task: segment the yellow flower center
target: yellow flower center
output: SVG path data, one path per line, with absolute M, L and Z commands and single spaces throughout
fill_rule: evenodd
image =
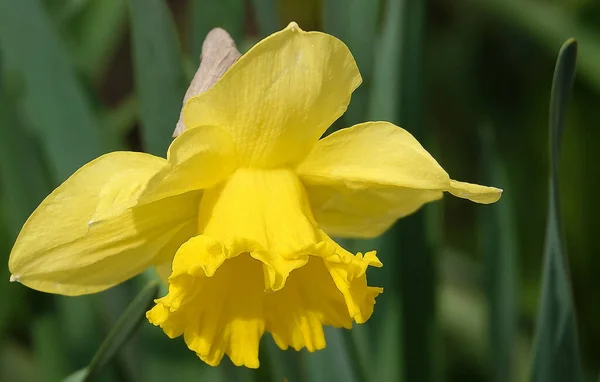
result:
M 269 331 L 278 345 L 284 349 L 290 346 L 296 349 L 305 347 L 310 351 L 325 348 L 322 325 L 351 328 L 352 320 L 361 323 L 367 320 L 373 311 L 374 298 L 382 289 L 367 286 L 365 272 L 368 265 L 381 266 L 374 252 L 355 256 L 344 250 L 319 229 L 313 217 L 303 184 L 291 169 L 260 170 L 252 169 L 239 169 L 224 182 L 206 191 L 200 204 L 199 221 L 199 235 L 191 239 L 178 250 L 174 259 L 168 295 L 157 301 L 157 305 L 148 314 L 150 321 L 162 327 L 169 336 L 174 337 L 183 334 L 188 347 L 211 365 L 217 365 L 226 353 L 235 364 L 258 368 L 258 344 L 263 332 Z
M 316 252 L 316 244 L 322 241 L 314 219 L 303 187 L 297 176 L 289 169 L 260 170 L 256 169 L 239 169 L 222 184 L 212 189 L 206 191 L 200 206 L 199 221 L 199 232 L 222 243 L 228 249 L 232 257 L 244 252 L 249 252 L 251 256 L 265 264 L 265 282 L 268 289 L 281 290 L 290 271 L 304 265 L 308 260 L 308 254 Z

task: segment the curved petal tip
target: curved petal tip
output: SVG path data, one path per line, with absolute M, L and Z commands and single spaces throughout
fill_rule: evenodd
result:
M 499 200 L 504 190 L 493 187 L 488 187 L 470 183 L 451 180 L 448 192 L 457 197 L 468 199 L 474 202 L 484 204 L 489 204 L 494 203 Z
M 295 21 L 291 21 L 293 22 L 290 22 L 286 28 L 286 29 L 290 29 L 291 31 L 296 32 L 296 31 L 301 32 L 303 31 Z

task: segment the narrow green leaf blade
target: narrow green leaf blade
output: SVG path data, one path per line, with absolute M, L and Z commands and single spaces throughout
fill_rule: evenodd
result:
M 276 382 L 285 380 L 297 382 L 309 382 L 307 375 L 307 369 L 304 364 L 304 354 L 293 349 L 281 350 L 275 343 L 272 337 L 270 335 L 263 337 L 261 343 L 260 352 L 261 356 L 260 360 L 261 364 L 260 369 L 267 369 L 269 374 L 268 379 Z
M 164 0 L 129 0 L 129 5 L 134 56 L 134 74 L 140 107 L 142 131 L 142 140 L 145 151 L 158 155 L 164 155 L 168 147 L 179 116 L 185 91 L 185 85 L 183 67 L 179 42 L 174 22 Z
M 394 376 L 395 380 L 420 381 L 437 381 L 441 369 L 437 363 L 438 341 L 435 305 L 436 281 L 434 259 L 436 241 L 429 239 L 436 236 L 428 230 L 436 226 L 429 221 L 438 214 L 437 206 L 427 206 L 426 209 L 399 221 L 386 234 L 372 242 L 385 265 L 383 270 L 386 274 L 384 288 L 388 297 L 397 300 L 378 308 L 385 310 L 385 316 L 378 328 L 396 323 L 399 327 L 393 339 L 390 328 L 379 330 L 379 374 L 387 377 Z M 382 13 L 383 21 L 380 38 L 376 42 L 374 69 L 369 100 L 368 120 L 388 120 L 405 128 L 422 141 L 424 137 L 424 123 L 422 111 L 422 43 L 425 18 L 425 4 L 421 1 L 390 0 L 386 2 Z
M 119 319 L 94 356 L 87 369 L 89 378 L 98 373 L 111 359 L 121 347 L 134 333 L 144 319 L 146 311 L 150 308 L 158 294 L 160 283 L 157 281 L 152 281 L 137 295 Z
M 369 279 L 371 284 L 384 287 L 385 298 L 376 305 L 376 313 L 370 322 L 376 335 L 376 344 L 374 380 L 391 381 L 403 381 L 405 365 L 401 287 L 399 277 L 400 260 L 399 255 L 403 252 L 398 233 L 394 228 L 375 240 L 364 241 L 353 250 L 360 251 L 375 249 L 384 264 L 384 268 Z M 398 122 L 399 118 L 400 89 L 404 30 L 404 14 L 406 7 L 405 0 L 390 0 L 385 3 L 380 33 L 375 40 L 375 45 L 372 81 L 368 101 L 367 120 L 381 120 Z
M 400 78 L 402 65 L 403 31 L 403 22 L 405 7 L 403 0 L 392 0 L 387 2 L 382 22 L 381 32 L 376 41 L 377 48 L 374 53 L 373 73 L 369 99 L 367 119 L 372 120 L 397 121 L 399 117 L 398 111 Z
M 62 380 L 62 382 L 85 382 L 89 375 L 89 372 L 87 368 L 85 368 L 77 371 L 69 375 L 69 376 Z
M 15 105 L 6 92 L 4 86 L 0 84 L 0 139 L 0 184 L 3 198 L 2 199 L 3 217 L 7 224 L 12 240 L 16 237 L 22 225 L 30 214 L 43 199 L 51 189 L 45 169 L 33 137 L 24 129 L 15 111 Z
M 480 216 L 481 237 L 485 256 L 484 261 L 487 298 L 489 313 L 488 317 L 489 343 L 492 381 L 500 382 L 516 380 L 515 369 L 517 310 L 517 268 L 518 248 L 516 234 L 516 225 L 512 212 L 512 201 L 513 189 L 508 181 L 504 167 L 496 150 L 496 142 L 491 126 L 484 126 L 482 137 L 482 155 L 485 169 L 483 179 L 486 184 L 493 184 L 504 189 L 502 201 L 481 209 Z
M 39 0 L 24 0 L 20 1 L 0 0 L 0 46 L 6 65 L 14 81 L 22 80 L 16 88 L 20 91 L 20 102 L 28 124 L 35 128 L 46 151 L 52 172 L 56 179 L 63 180 L 74 172 L 79 166 L 101 154 L 101 146 L 100 137 L 89 102 L 77 78 L 65 47 L 54 29 Z
M 36 363 L 30 353 L 24 348 L 14 342 L 5 340 L 0 343 L 0 348 L 3 350 L 0 353 L 0 380 L 5 381 L 34 382 L 43 380 Z
M 342 330 L 346 330 L 329 327 L 324 328 L 327 343 L 327 347 L 323 350 L 316 352 L 306 354 L 306 369 L 308 377 L 307 380 L 313 382 L 324 382 L 336 380 L 348 382 L 361 382 L 361 378 L 360 374 L 355 372 L 352 360 L 347 350 L 347 347 Z
M 92 78 L 96 79 L 102 72 L 112 57 L 121 41 L 121 36 L 124 34 L 127 8 L 126 2 L 122 0 L 92 0 L 87 3 L 81 12 L 73 20 L 67 37 L 71 40 L 76 62 L 83 73 Z
M 58 381 L 67 373 L 69 360 L 64 351 L 64 342 L 61 336 L 61 327 L 56 317 L 51 315 L 45 315 L 38 318 L 34 321 L 32 331 L 33 337 L 34 353 L 37 364 L 45 379 L 52 381 Z
M 353 125 L 364 121 L 366 117 L 371 81 L 373 74 L 374 54 L 375 48 L 374 44 L 378 31 L 378 21 L 381 2 L 377 0 L 324 0 L 323 5 L 323 23 L 324 31 L 338 37 L 347 44 L 356 61 L 363 79 L 362 85 L 353 93 L 351 102 L 347 111 L 342 118 L 344 125 Z
M 551 93 L 550 110 L 550 163 L 549 186 L 549 206 L 544 255 L 542 292 L 536 332 L 534 357 L 532 369 L 532 380 L 541 382 L 566 381 L 581 382 L 582 376 L 578 336 L 570 282 L 570 278 L 558 194 L 558 171 L 559 155 L 566 111 L 574 79 L 577 53 L 577 42 L 572 39 L 563 44 L 557 59 Z
M 104 113 L 103 118 L 103 123 L 106 127 L 116 139 L 118 142 L 122 142 L 127 134 L 132 130 L 139 116 L 139 101 L 135 96 L 129 95 L 122 100 L 115 108 Z
M 382 248 L 388 248 L 387 258 L 384 253 L 382 262 L 393 269 L 392 285 L 398 291 L 400 319 L 398 325 L 402 326 L 397 340 L 403 342 L 399 350 L 403 356 L 401 374 L 405 381 L 438 381 L 441 370 L 438 364 L 439 341 L 436 317 L 436 280 L 435 257 L 437 241 L 429 239 L 435 236 L 429 231 L 436 226 L 430 222 L 438 212 L 439 206 L 428 206 L 414 214 L 397 222 L 387 234 L 382 237 Z M 425 28 L 425 1 L 392 0 L 387 2 L 387 7 L 384 12 L 384 27 L 380 46 L 395 55 L 391 57 L 379 57 L 375 65 L 385 66 L 380 60 L 391 60 L 398 66 L 386 68 L 395 72 L 393 85 L 383 86 L 384 79 L 376 77 L 379 93 L 372 96 L 371 113 L 376 113 L 407 129 L 422 142 L 426 139 L 422 109 L 423 75 L 422 71 L 423 61 L 423 32 Z M 389 101 L 388 96 L 395 100 L 395 105 Z

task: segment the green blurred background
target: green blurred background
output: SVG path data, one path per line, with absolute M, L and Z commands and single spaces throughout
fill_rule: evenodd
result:
M 105 152 L 123 149 L 145 151 L 164 156 L 179 114 L 183 95 L 199 62 L 200 46 L 207 32 L 218 25 L 227 29 L 243 52 L 261 38 L 295 21 L 305 30 L 322 30 L 343 40 L 352 50 L 365 81 L 353 96 L 348 112 L 333 129 L 368 120 L 391 120 L 412 132 L 455 179 L 497 186 L 506 190 L 499 204 L 483 206 L 448 197 L 403 220 L 379 240 L 343 242 L 355 251 L 377 248 L 385 267 L 369 273 L 370 284 L 385 287 L 369 323 L 348 331 L 327 329 L 328 349 L 317 353 L 278 351 L 267 334 L 261 345 L 261 367 L 257 372 L 233 367 L 228 360 L 216 369 L 204 365 L 180 340 L 169 340 L 160 330 L 143 321 L 139 331 L 98 376 L 101 381 L 341 381 L 519 381 L 529 379 L 541 287 L 544 239 L 548 198 L 548 105 L 555 58 L 564 39 L 575 36 L 579 42 L 578 71 L 563 140 L 560 187 L 564 227 L 578 329 L 584 380 L 597 381 L 600 364 L 599 243 L 595 226 L 600 207 L 595 198 L 600 181 L 598 141 L 600 137 L 600 1 L 594 0 L 251 0 L 0 0 L 0 381 L 58 381 L 86 365 L 126 306 L 154 274 L 150 272 L 98 295 L 70 298 L 40 293 L 8 281 L 7 257 L 22 223 L 44 197 L 82 164 Z

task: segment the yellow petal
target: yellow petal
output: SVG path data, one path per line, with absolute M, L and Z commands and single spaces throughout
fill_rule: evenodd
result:
M 183 335 L 186 343 L 202 360 L 213 366 L 217 366 L 226 353 L 235 365 L 259 368 L 258 352 L 259 342 L 264 332 L 270 332 L 279 348 L 286 349 L 290 346 L 297 350 L 304 348 L 311 352 L 326 347 L 323 325 L 351 328 L 353 320 L 360 323 L 366 321 L 372 313 L 376 295 L 383 290 L 366 286 L 365 270 L 368 265 L 381 265 L 373 254 L 353 256 L 347 252 L 336 254 L 319 253 L 314 256 L 303 266 L 291 272 L 284 287 L 276 292 L 266 291 L 262 269 L 264 265 L 246 253 L 231 257 L 225 252 L 222 257 L 226 258 L 213 273 L 198 272 L 198 268 L 208 268 L 214 260 L 209 240 L 201 236 L 191 239 L 180 248 L 175 258 L 167 296 L 157 300 L 157 305 L 146 314 L 150 322 L 163 328 L 166 334 L 172 338 Z
M 488 187 L 470 183 L 451 180 L 449 189 L 448 190 L 452 195 L 479 203 L 486 204 L 494 203 L 499 200 L 501 194 L 501 190 L 492 187 Z
M 397 219 L 408 215 L 419 209 L 423 204 L 440 199 L 443 195 L 442 191 L 391 187 L 370 186 L 356 187 L 353 183 L 335 182 L 322 183 L 306 181 L 306 188 L 315 217 L 320 227 L 330 235 L 340 237 L 375 237 L 386 231 Z
M 457 196 L 481 203 L 491 203 L 500 199 L 501 189 L 453 181 L 435 160 L 410 133 L 388 122 L 369 122 L 341 130 L 319 141 L 296 170 L 306 186 L 314 214 L 321 228 L 331 235 L 351 237 L 373 237 L 381 234 L 399 218 L 414 212 L 426 203 L 441 198 L 444 191 L 448 191 Z
M 349 315 L 355 322 L 360 324 L 366 322 L 372 314 L 376 296 L 383 292 L 383 288 L 367 286 L 366 277 L 367 266 L 382 267 L 382 264 L 376 256 L 376 251 L 367 252 L 364 256 L 360 253 L 353 255 L 344 249 L 336 243 L 329 239 L 329 245 L 333 245 L 335 249 L 335 253 L 323 258 L 324 263 L 338 290 L 343 294 Z
M 167 161 L 168 165 L 164 166 L 150 181 L 141 198 L 141 202 L 145 203 L 171 196 L 182 194 L 186 192 L 208 188 L 227 178 L 237 165 L 236 155 L 233 142 L 230 135 L 222 129 L 212 126 L 201 126 L 195 129 L 186 130 L 175 139 L 169 148 Z
M 353 57 L 344 43 L 332 36 L 317 32 L 304 32 L 294 22 L 286 28 L 262 40 L 236 62 L 211 89 L 190 99 L 186 104 L 183 111 L 184 124 L 189 129 L 204 125 L 215 125 L 227 130 L 233 138 L 241 164 L 257 167 L 276 167 L 300 161 L 329 126 L 345 112 L 352 92 L 362 81 Z
M 68 295 L 76 295 L 96 292 L 110 287 L 131 277 L 145 269 L 156 257 L 163 258 L 165 252 L 173 254 L 178 246 L 195 233 L 197 213 L 196 207 L 199 203 L 199 195 L 194 192 L 178 198 L 170 198 L 143 206 L 136 206 L 137 200 L 150 178 L 165 166 L 166 160 L 145 154 L 126 152 L 115 152 L 103 156 L 85 165 L 49 195 L 33 213 L 22 228 L 10 255 L 9 266 L 13 279 L 37 290 Z

